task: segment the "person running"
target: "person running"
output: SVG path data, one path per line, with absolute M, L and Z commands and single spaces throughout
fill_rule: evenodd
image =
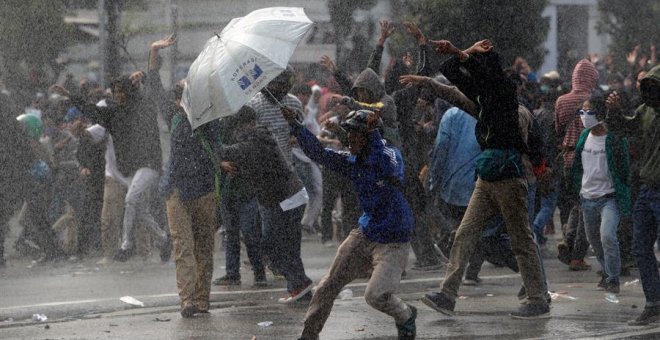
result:
M 442 65 L 442 72 L 455 87 L 446 86 L 419 76 L 405 76 L 400 80 L 404 83 L 427 82 L 444 98 L 477 118 L 476 133 L 477 140 L 483 150 L 477 161 L 477 182 L 463 219 L 457 231 L 451 251 L 447 275 L 442 286 L 442 291 L 427 294 L 421 300 L 432 309 L 447 315 L 453 315 L 456 299 L 466 265 L 488 221 L 498 214 L 502 215 L 511 239 L 511 243 L 526 290 L 527 298 L 516 312 L 511 313 L 511 317 L 523 319 L 549 317 L 549 306 L 545 298 L 545 287 L 540 262 L 529 225 L 528 206 L 528 188 L 523 169 L 522 155 L 529 152 L 519 124 L 518 104 L 515 85 L 503 72 L 497 54 L 492 51 L 493 45 L 487 40 L 480 41 L 462 52 L 447 40 L 433 41 L 439 53 L 454 55 Z
M 410 208 L 402 193 L 403 177 L 403 164 L 399 150 L 386 144 L 377 128 L 380 121 L 378 115 L 371 111 L 364 110 L 352 111 L 341 125 L 348 133 L 349 154 L 324 148 L 317 138 L 296 119 L 298 111 L 288 108 L 282 108 L 283 114 L 291 126 L 293 134 L 308 157 L 329 169 L 351 179 L 358 192 L 360 204 L 364 212 L 359 221 L 359 228 L 353 230 L 339 247 L 335 258 L 329 270 L 318 284 L 306 314 L 301 339 L 317 339 L 329 315 L 336 297 L 345 285 L 371 269 L 372 273 L 365 291 L 365 299 L 369 305 L 393 317 L 397 326 L 399 339 L 415 339 L 417 310 L 394 295 L 407 262 L 414 219 Z

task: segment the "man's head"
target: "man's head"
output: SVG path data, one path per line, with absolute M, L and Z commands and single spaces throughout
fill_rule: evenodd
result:
M 112 90 L 113 96 L 118 105 L 125 105 L 130 100 L 134 97 L 137 92 L 137 88 L 129 77 L 128 75 L 122 75 L 112 81 Z
M 660 108 L 660 66 L 656 66 L 651 69 L 645 77 L 641 79 L 640 84 L 640 92 L 643 102 L 647 105 L 656 109 Z
M 292 94 L 298 98 L 301 102 L 304 107 L 307 103 L 308 103 L 310 98 L 312 95 L 312 90 L 310 86 L 306 84 L 298 84 L 291 89 L 291 94 Z
M 252 130 L 256 127 L 256 123 L 257 115 L 254 109 L 248 106 L 244 105 L 238 112 L 229 118 L 230 119 L 229 123 L 234 131 L 239 134 Z
M 374 112 L 366 110 L 359 110 L 357 111 L 352 111 L 347 115 L 345 121 L 341 122 L 341 126 L 348 134 L 349 151 L 354 155 L 359 156 L 367 154 L 369 151 L 369 141 L 368 134 L 369 130 L 368 121 L 368 116 Z M 382 121 L 379 121 L 379 125 L 382 125 Z
M 286 96 L 293 86 L 295 82 L 295 73 L 293 68 L 289 64 L 286 69 L 279 75 L 269 82 L 265 89 L 271 93 L 279 102 Z

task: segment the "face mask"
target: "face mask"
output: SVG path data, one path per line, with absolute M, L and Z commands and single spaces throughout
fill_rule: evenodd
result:
M 596 115 L 595 111 L 586 110 L 580 110 L 579 112 L 581 120 L 583 124 L 586 129 L 590 129 L 599 124 L 600 123 L 596 117 Z

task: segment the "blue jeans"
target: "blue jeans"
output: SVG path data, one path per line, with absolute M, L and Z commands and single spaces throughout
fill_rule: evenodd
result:
M 532 221 L 531 225 L 534 233 L 539 241 L 543 244 L 547 240 L 544 234 L 545 226 L 552 220 L 559 196 L 559 177 L 553 179 L 552 186 L 552 190 L 545 195 L 539 197 L 539 209 Z
M 264 272 L 264 268 L 261 250 L 261 228 L 257 224 L 255 212 L 258 206 L 255 198 L 244 200 L 227 198 L 223 198 L 220 206 L 227 237 L 225 246 L 226 264 L 226 275 L 235 278 L 240 278 L 240 233 L 243 233 L 244 240 L 249 260 L 255 273 L 260 273 Z
M 306 276 L 301 257 L 301 242 L 302 232 L 301 221 L 305 207 L 304 205 L 288 211 L 283 211 L 278 205 L 272 206 L 266 206 L 259 204 L 259 210 L 261 215 L 262 221 L 263 236 L 262 241 L 262 248 L 271 261 L 271 265 L 277 270 L 280 271 L 287 281 L 287 288 L 290 293 L 295 290 L 299 290 L 312 283 L 312 280 Z
M 591 245 L 602 268 L 607 283 L 618 283 L 621 267 L 621 263 L 619 245 L 617 234 L 617 230 L 620 219 L 620 213 L 615 197 L 600 197 L 602 198 L 590 199 L 582 198 L 581 204 L 584 221 L 585 230 L 588 240 Z
M 633 211 L 633 220 L 634 226 L 633 239 L 633 251 L 639 270 L 643 289 L 646 299 L 646 307 L 660 306 L 660 277 L 658 270 L 654 249 L 654 244 L 658 238 L 660 225 L 660 190 L 651 189 L 644 184 L 640 189 Z

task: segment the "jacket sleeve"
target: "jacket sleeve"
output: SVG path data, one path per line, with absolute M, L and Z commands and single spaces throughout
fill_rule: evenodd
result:
M 301 126 L 293 127 L 293 133 L 296 137 L 299 143 L 301 148 L 306 155 L 315 162 L 322 165 L 331 170 L 346 176 L 350 175 L 350 170 L 352 166 L 348 159 L 348 155 L 343 153 L 337 152 L 333 150 L 324 148 L 318 139 L 306 128 Z
M 453 123 L 455 115 L 451 114 L 452 115 L 445 114 L 441 120 L 438 133 L 437 134 L 434 147 L 432 153 L 431 167 L 429 173 L 432 192 L 436 192 L 440 189 L 439 184 L 442 183 L 443 179 L 445 164 L 448 156 L 450 143 L 452 138 L 452 131 L 454 131 Z
M 367 67 L 372 69 L 376 74 L 380 75 L 379 71 L 383 52 L 385 47 L 381 46 L 376 46 L 376 47 L 372 52 L 369 59 Z
M 343 95 L 350 95 L 352 90 L 353 85 L 347 74 L 341 70 L 338 70 L 333 74 L 335 79 L 340 87 Z

